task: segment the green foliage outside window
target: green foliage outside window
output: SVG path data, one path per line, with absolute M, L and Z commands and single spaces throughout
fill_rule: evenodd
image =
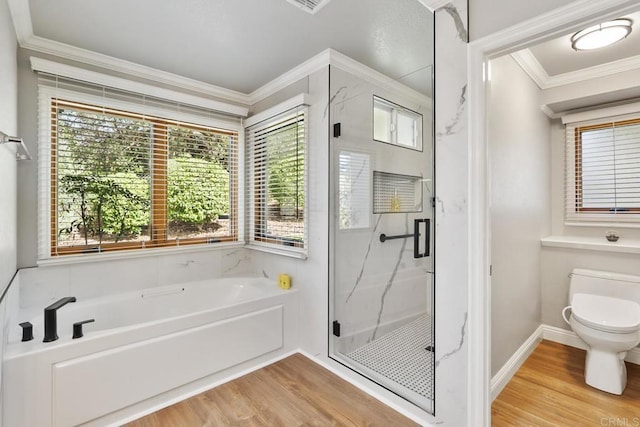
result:
M 168 206 L 169 220 L 190 224 L 205 224 L 217 219 L 219 214 L 229 213 L 229 173 L 221 166 L 215 162 L 197 158 L 181 157 L 169 160 L 168 183 Z M 194 186 L 195 181 L 198 185 Z
M 155 124 L 141 118 L 113 115 L 64 107 L 57 108 L 56 139 L 57 204 L 58 246 L 88 245 L 136 240 L 149 240 L 152 221 L 152 186 L 154 157 L 152 153 L 154 133 L 158 131 Z M 222 214 L 230 214 L 230 176 L 228 168 L 231 144 L 231 136 L 204 129 L 179 127 L 159 122 L 166 137 L 166 148 L 159 153 L 166 153 L 166 176 L 157 185 L 166 192 L 168 226 L 177 228 L 178 237 L 184 227 L 197 230 L 221 228 L 211 226 Z

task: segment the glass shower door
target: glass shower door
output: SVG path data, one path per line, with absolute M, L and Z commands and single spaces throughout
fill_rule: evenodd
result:
M 330 357 L 426 410 L 432 412 L 434 376 L 433 215 L 433 180 L 432 98 L 423 93 L 380 85 L 331 65 L 330 76 L 331 150 L 330 263 L 331 292 L 330 299 Z M 431 84 L 432 66 L 418 71 L 427 84 Z

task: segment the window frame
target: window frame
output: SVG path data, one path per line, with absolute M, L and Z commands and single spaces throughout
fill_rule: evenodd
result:
M 74 90 L 64 89 L 40 84 L 38 88 L 39 94 L 38 202 L 38 260 L 67 259 L 77 256 L 89 257 L 101 254 L 117 252 L 129 254 L 157 249 L 165 249 L 184 247 L 212 247 L 219 243 L 236 243 L 241 241 L 244 231 L 242 218 L 244 214 L 243 183 L 244 169 L 244 129 L 240 122 L 219 120 L 181 111 L 111 98 L 106 98 Z M 129 114 L 133 117 L 145 116 L 146 120 L 163 125 L 165 130 L 177 121 L 182 122 L 181 126 L 196 128 L 200 126 L 219 129 L 236 135 L 235 159 L 233 167 L 236 173 L 229 176 L 231 232 L 228 236 L 167 240 L 160 241 L 155 235 L 155 227 L 151 227 L 150 234 L 151 241 L 140 242 L 139 247 L 132 247 L 132 242 L 103 243 L 99 245 L 64 247 L 57 247 L 57 172 L 52 160 L 52 154 L 57 142 L 53 130 L 56 117 L 52 114 L 56 108 L 54 103 L 55 99 L 92 106 L 103 106 L 124 117 Z M 158 204 L 152 195 L 154 191 L 152 184 L 150 188 L 151 209 Z M 152 163 L 156 155 L 151 150 L 150 157 Z M 155 171 L 152 171 L 152 183 L 154 179 Z M 167 206 L 162 209 L 166 212 Z
M 622 226 L 640 228 L 640 207 L 628 209 L 624 211 L 613 211 L 609 208 L 590 208 L 581 206 L 582 178 L 581 152 L 582 148 L 582 132 L 591 130 L 604 129 L 610 128 L 612 124 L 625 125 L 636 124 L 640 125 L 640 113 L 636 113 L 598 118 L 590 120 L 570 122 L 565 124 L 565 175 L 564 179 L 565 189 L 565 225 L 590 226 Z
M 424 126 L 424 118 L 423 114 L 374 94 L 372 98 L 372 106 L 371 110 L 372 118 L 372 140 L 378 142 L 391 145 L 402 148 L 408 149 L 414 151 L 423 152 L 424 148 L 423 138 Z M 417 145 L 415 147 L 404 144 L 398 142 L 398 112 L 406 112 L 416 117 L 415 121 L 418 125 L 418 129 L 416 129 L 415 142 Z M 386 106 L 390 111 L 391 122 L 389 124 L 391 141 L 386 141 L 380 140 L 375 138 L 375 113 L 376 103 Z
M 303 190 L 304 199 L 303 218 L 304 236 L 301 244 L 286 244 L 284 239 L 265 237 L 257 230 L 260 224 L 267 225 L 263 220 L 268 209 L 268 201 L 257 200 L 262 197 L 267 198 L 267 194 L 260 195 L 255 189 L 263 187 L 264 177 L 256 173 L 254 164 L 249 160 L 253 158 L 255 147 L 252 138 L 245 135 L 247 159 L 247 174 L 246 199 L 248 203 L 247 210 L 247 247 L 252 249 L 305 259 L 307 258 L 309 241 L 308 205 L 309 199 L 309 157 L 309 110 L 306 97 L 302 94 L 272 108 L 249 118 L 245 124 L 245 133 L 249 133 L 251 128 L 260 124 L 288 114 L 295 114 L 296 110 L 303 110 L 304 139 L 302 143 L 304 163 L 303 176 Z

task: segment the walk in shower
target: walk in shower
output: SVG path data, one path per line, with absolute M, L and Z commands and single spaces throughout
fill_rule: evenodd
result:
M 403 61 L 406 73 L 386 79 L 333 65 L 330 69 L 330 276 L 330 357 L 427 411 L 433 413 L 434 385 L 434 214 L 433 61 L 433 15 L 422 6 L 411 17 L 406 15 L 404 25 L 415 26 L 415 39 L 407 42 L 405 51 L 387 52 L 389 61 Z M 377 42 L 384 46 L 384 34 Z

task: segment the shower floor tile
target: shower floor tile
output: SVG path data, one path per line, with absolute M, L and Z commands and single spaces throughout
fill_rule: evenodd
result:
M 426 349 L 433 344 L 432 335 L 432 320 L 430 315 L 423 315 L 415 320 L 345 355 L 358 363 L 392 381 L 426 398 L 433 399 L 433 360 L 434 352 Z

